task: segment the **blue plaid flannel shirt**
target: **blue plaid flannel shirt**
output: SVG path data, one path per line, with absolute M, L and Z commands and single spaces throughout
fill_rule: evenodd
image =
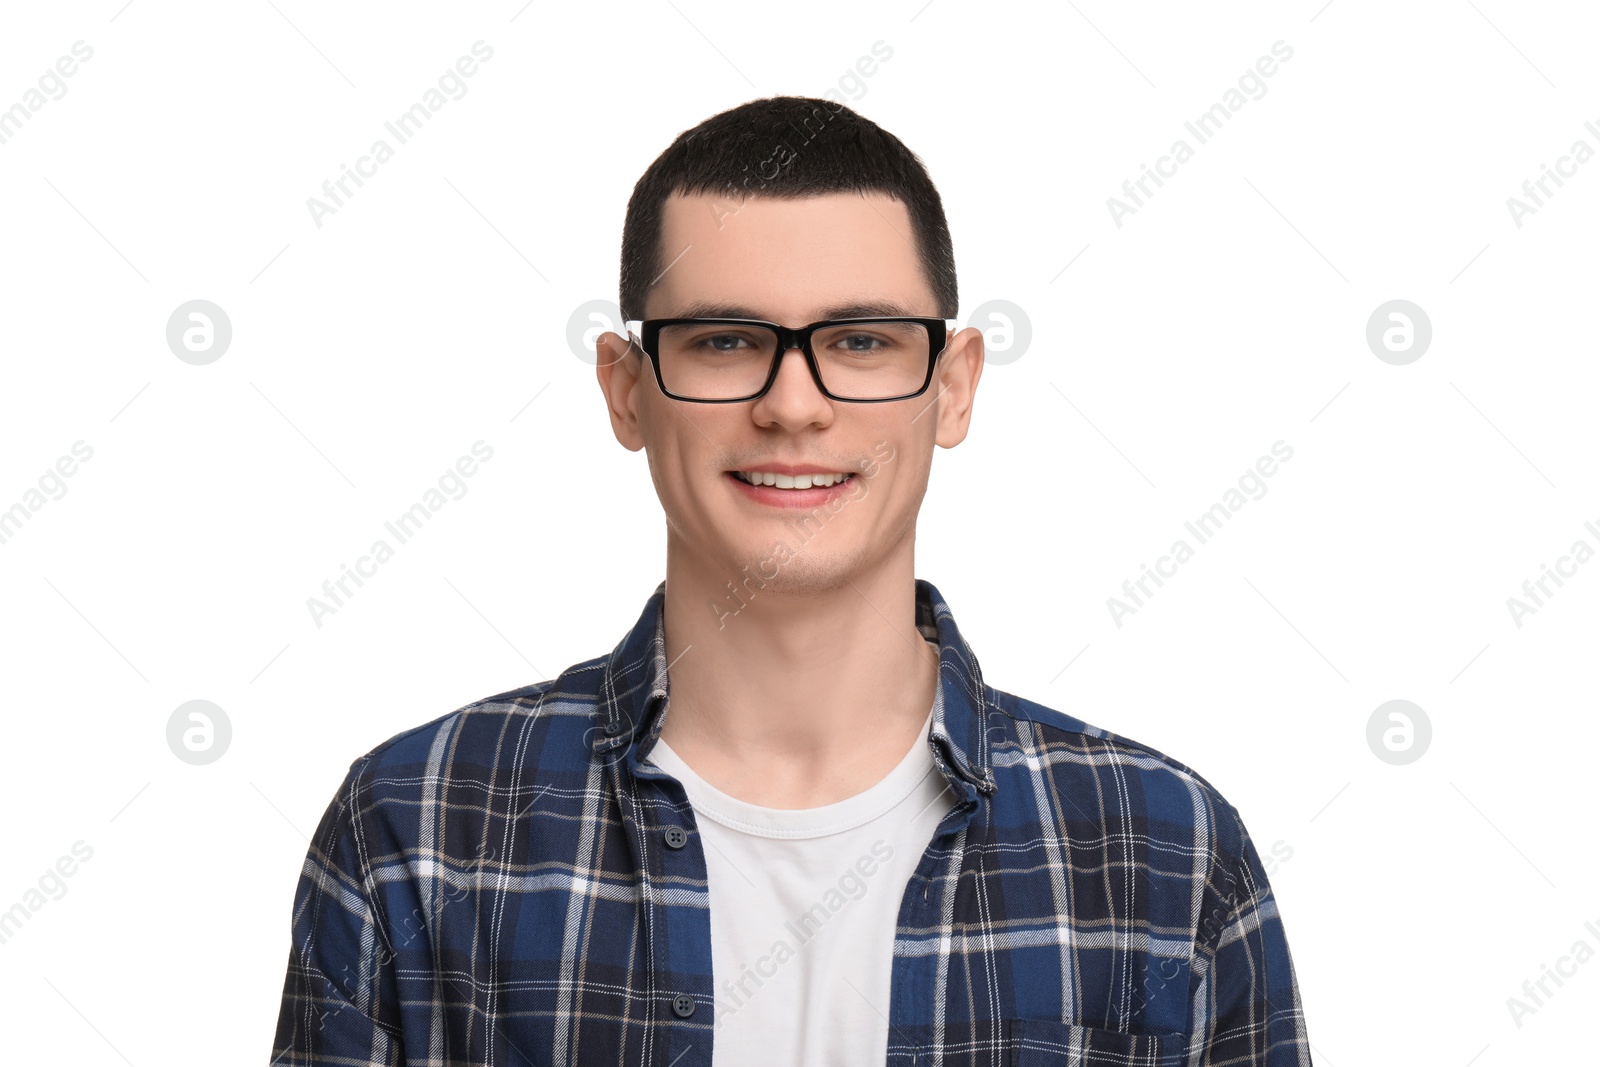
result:
M 299 878 L 273 1064 L 277 1066 L 610 1064 L 643 1067 L 710 1067 L 714 1006 L 706 868 L 693 811 L 678 780 L 645 761 L 668 705 L 660 584 L 616 650 L 540 683 L 479 701 L 390 739 L 355 761 L 320 822 Z M 1308 1067 L 1308 1043 L 1285 935 L 1263 866 L 1236 810 L 1192 770 L 1156 751 L 987 685 L 938 590 L 915 581 L 917 627 L 940 647 L 940 685 L 928 744 L 959 802 L 944 816 L 904 892 L 893 946 L 887 1063 L 895 1066 L 1076 1064 L 1082 1067 Z

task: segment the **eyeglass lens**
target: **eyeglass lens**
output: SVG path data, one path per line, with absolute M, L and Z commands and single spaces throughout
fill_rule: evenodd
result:
M 837 396 L 855 399 L 881 399 L 915 392 L 925 380 L 930 356 L 930 336 L 922 323 L 894 321 L 820 327 L 812 336 L 811 345 L 825 389 Z M 759 392 L 772 366 L 779 342 L 776 333 L 765 327 L 727 324 L 681 323 L 662 327 L 658 341 L 658 358 L 664 385 L 669 393 L 704 399 L 731 399 Z

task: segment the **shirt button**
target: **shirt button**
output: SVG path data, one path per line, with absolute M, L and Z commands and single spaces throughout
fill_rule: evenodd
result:
M 696 1006 L 694 998 L 688 994 L 679 994 L 673 998 L 672 1004 L 674 1013 L 680 1017 L 687 1018 L 694 1013 Z
M 672 825 L 667 828 L 664 835 L 666 845 L 672 849 L 681 849 L 688 842 L 688 834 L 681 826 Z

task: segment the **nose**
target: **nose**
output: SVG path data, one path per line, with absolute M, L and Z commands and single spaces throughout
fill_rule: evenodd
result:
M 776 422 L 792 427 L 831 422 L 833 405 L 821 391 L 807 364 L 804 351 L 795 346 L 781 353 L 776 377 L 769 391 L 757 400 L 752 415 L 759 422 Z

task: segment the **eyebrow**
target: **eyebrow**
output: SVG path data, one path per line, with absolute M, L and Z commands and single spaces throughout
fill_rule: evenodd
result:
M 868 302 L 834 305 L 817 309 L 819 317 L 816 321 L 851 318 L 884 317 L 926 318 L 938 316 L 923 314 L 895 301 L 868 301 Z M 694 318 L 738 318 L 771 321 L 766 314 L 757 309 L 744 305 L 706 301 L 697 301 L 688 305 L 675 315 L 665 317 Z

